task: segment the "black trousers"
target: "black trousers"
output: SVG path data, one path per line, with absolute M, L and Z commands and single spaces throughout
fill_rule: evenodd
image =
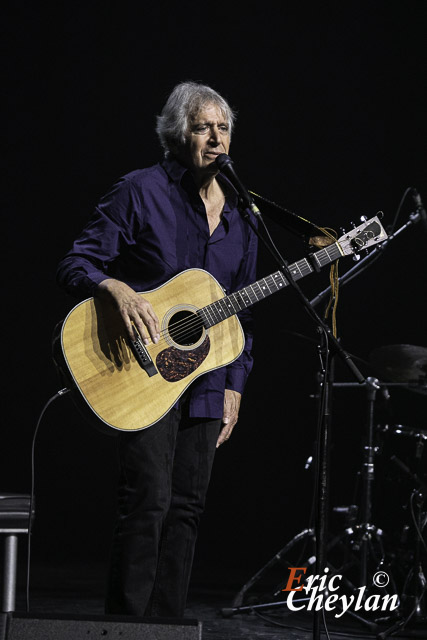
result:
M 106 602 L 106 613 L 145 616 L 182 617 L 184 613 L 200 517 L 203 512 L 221 421 L 188 417 L 187 403 L 183 401 L 179 408 L 174 408 L 160 421 L 151 427 L 138 432 L 120 434 L 118 438 L 120 473 L 118 496 L 118 519 L 113 538 L 111 561 Z

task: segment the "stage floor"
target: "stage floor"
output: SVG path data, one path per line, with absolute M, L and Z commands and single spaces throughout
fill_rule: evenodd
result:
M 314 612 L 302 612 L 292 613 L 284 606 L 273 607 L 256 612 L 232 613 L 231 617 L 225 617 L 223 610 L 231 607 L 237 592 L 214 584 L 204 584 L 199 580 L 198 584 L 193 584 L 190 591 L 186 618 L 202 622 L 202 640 L 310 640 L 315 637 L 313 630 Z M 103 608 L 104 568 L 88 562 L 84 565 L 74 564 L 67 566 L 46 567 L 40 564 L 32 567 L 32 573 L 29 604 L 29 613 L 35 616 L 52 615 L 76 617 L 104 616 Z M 333 639 L 350 638 L 356 640 L 375 638 L 390 627 L 392 623 L 383 624 L 376 631 L 369 629 L 367 625 L 347 615 L 338 620 L 330 612 L 326 619 L 329 638 Z M 427 624 L 412 624 L 406 630 L 387 637 L 400 639 L 419 638 L 427 639 Z M 16 608 L 17 614 L 26 612 L 25 575 L 19 575 Z M 321 639 L 328 637 L 321 620 Z

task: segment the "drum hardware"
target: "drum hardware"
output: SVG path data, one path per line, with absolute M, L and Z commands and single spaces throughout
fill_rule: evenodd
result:
M 411 481 L 415 482 L 418 486 L 412 490 L 409 501 L 413 523 L 416 534 L 412 563 L 402 589 L 401 598 L 401 615 L 399 620 L 389 628 L 378 635 L 378 640 L 384 640 L 391 635 L 407 627 L 410 622 L 420 626 L 424 630 L 427 626 L 427 613 L 425 599 L 425 595 L 427 591 L 427 580 L 423 566 L 422 553 L 427 558 L 426 536 L 422 535 L 427 526 L 427 511 L 423 511 L 427 496 L 427 485 L 413 474 L 407 466 L 394 456 L 392 460 L 402 471 L 410 477 Z M 405 532 L 409 532 L 410 526 L 405 526 Z
M 388 389 L 398 387 L 409 389 L 418 388 L 418 382 L 411 381 L 399 382 L 381 382 L 376 378 L 367 378 L 365 384 L 331 382 L 334 388 L 365 388 L 367 400 L 366 417 L 366 440 L 363 446 L 362 468 L 358 473 L 362 483 L 361 504 L 333 507 L 332 512 L 345 519 L 344 530 L 327 542 L 327 565 L 332 575 L 343 574 L 342 585 L 354 593 L 358 588 L 372 583 L 373 569 L 385 571 L 391 579 L 386 592 L 391 595 L 397 594 L 399 598 L 399 609 L 374 622 L 349 610 L 345 612 L 373 631 L 378 631 L 378 622 L 394 622 L 390 632 L 399 625 L 407 624 L 409 620 L 402 621 L 402 608 L 412 605 L 412 617 L 423 619 L 425 612 L 422 600 L 426 587 L 426 579 L 422 570 L 420 542 L 415 555 L 413 568 L 402 590 L 398 588 L 394 575 L 393 559 L 388 558 L 383 542 L 384 531 L 372 523 L 373 486 L 375 475 L 375 457 L 379 448 L 374 442 L 374 410 L 378 392 L 386 398 L 390 395 Z M 314 571 L 316 559 L 309 551 L 315 551 L 315 533 L 313 529 L 306 529 L 298 534 L 279 551 L 270 561 L 247 582 L 235 597 L 231 607 L 222 610 L 223 617 L 230 617 L 234 614 L 286 606 L 286 601 L 272 600 L 281 594 L 284 584 L 280 583 L 267 600 L 256 598 L 249 604 L 248 595 L 251 589 L 262 582 L 268 572 L 279 565 L 287 569 L 292 566 L 307 567 L 307 571 Z M 409 429 L 401 425 L 391 427 L 387 425 L 382 429 L 384 433 L 389 432 L 409 437 L 417 443 L 416 458 L 421 460 L 424 445 L 427 440 L 427 433 L 419 429 Z M 422 469 L 416 474 L 397 456 L 391 456 L 390 461 L 413 482 L 425 484 L 422 480 Z M 418 508 L 417 521 L 420 530 L 426 527 L 426 514 L 422 512 L 420 497 L 417 492 L 414 496 Z M 306 555 L 300 552 L 299 556 L 307 559 L 296 564 L 288 556 L 302 544 L 306 546 Z M 408 536 L 411 528 L 407 525 L 405 532 Z M 386 638 L 389 630 L 378 636 Z M 425 492 L 423 488 L 422 497 L 425 502 Z M 294 602 L 304 602 L 301 598 Z
M 422 560 L 422 551 L 427 552 L 426 537 L 423 536 L 423 532 L 427 525 L 427 511 L 422 511 L 427 498 L 427 484 L 417 473 L 413 473 L 409 467 L 405 464 L 396 456 L 391 456 L 390 460 L 410 479 L 413 484 L 413 488 L 409 500 L 409 506 L 415 532 L 415 541 L 412 565 L 409 572 L 403 588 L 402 599 L 403 604 L 407 610 L 408 615 L 419 620 L 427 620 L 427 612 L 424 597 L 427 586 L 427 579 L 423 569 Z M 427 433 L 423 437 L 423 441 L 427 441 Z
M 373 350 L 370 355 L 370 361 L 375 370 L 382 380 L 397 383 L 408 383 L 407 388 L 415 392 L 423 394 L 427 394 L 427 348 L 414 345 L 400 344 L 383 346 Z
M 329 576 L 342 575 L 342 584 L 350 593 L 357 593 L 358 587 L 368 586 L 372 584 L 372 576 L 368 574 L 368 566 L 373 566 L 376 572 L 380 569 L 390 572 L 390 568 L 386 563 L 383 541 L 383 530 L 371 523 L 372 505 L 372 484 L 374 477 L 374 456 L 376 449 L 373 442 L 374 406 L 377 391 L 381 389 L 379 381 L 374 378 L 369 378 L 363 383 L 330 383 L 334 387 L 350 386 L 366 390 L 368 403 L 367 414 L 367 425 L 368 439 L 364 451 L 363 467 L 361 472 L 363 497 L 361 507 L 354 505 L 335 507 L 332 511 L 347 518 L 345 530 L 329 538 L 326 547 L 326 566 L 329 570 Z M 227 618 L 237 613 L 251 612 L 256 606 L 257 611 L 286 605 L 286 601 L 271 601 L 272 598 L 281 595 L 286 582 L 285 576 L 291 566 L 306 567 L 308 576 L 310 572 L 315 573 L 316 559 L 316 549 L 315 530 L 310 528 L 300 532 L 266 563 L 242 588 L 235 597 L 231 606 L 222 610 L 222 615 Z M 269 602 L 261 602 L 258 598 L 246 606 L 249 590 L 262 582 L 263 578 L 278 565 L 283 569 L 283 580 L 271 594 Z M 377 623 L 348 609 L 346 613 L 365 625 L 372 631 L 377 630 Z M 390 586 L 382 589 L 382 593 L 396 593 L 393 577 L 391 576 Z M 291 552 L 297 552 L 300 559 L 295 563 L 294 558 L 290 559 Z M 303 602 L 305 598 L 298 598 L 294 602 Z M 356 569 L 356 577 L 349 574 Z M 301 586 L 306 581 L 301 580 Z M 367 592 L 364 598 L 369 597 Z
M 363 448 L 362 468 L 360 472 L 361 484 L 361 503 L 356 524 L 348 529 L 345 534 L 351 547 L 358 555 L 358 587 L 369 584 L 371 576 L 368 576 L 368 565 L 373 562 L 377 570 L 380 568 L 384 569 L 386 562 L 383 540 L 384 531 L 372 523 L 373 484 L 375 477 L 375 455 L 377 451 L 374 440 L 374 414 L 375 404 L 378 392 L 382 392 L 388 400 L 389 395 L 387 386 L 374 377 L 368 377 L 363 385 L 357 385 L 353 383 L 334 383 L 334 388 L 360 388 L 364 386 L 366 391 L 366 438 Z
M 427 492 L 427 486 L 419 476 L 417 473 L 413 473 L 406 464 L 405 464 L 396 456 L 394 455 L 390 457 L 390 461 L 392 462 L 411 479 L 413 483 L 421 488 L 421 490 L 425 495 Z M 427 441 L 427 435 L 426 438 Z
M 425 597 L 427 589 L 427 582 L 422 556 L 426 557 L 427 550 L 426 537 L 423 533 L 427 526 L 427 511 L 423 510 L 427 497 L 427 469 L 423 462 L 423 455 L 427 437 L 427 431 L 399 425 L 391 427 L 387 425 L 381 430 L 384 435 L 390 433 L 400 438 L 408 439 L 416 447 L 411 456 L 412 469 L 399 455 L 391 455 L 389 460 L 410 482 L 411 489 L 408 502 L 412 520 L 411 525 L 407 524 L 403 527 L 401 535 L 401 544 L 408 543 L 411 532 L 415 537 L 415 542 L 408 572 L 400 592 L 400 620 L 378 636 L 382 640 L 401 629 L 406 628 L 410 622 L 417 624 L 427 624 Z M 423 395 L 427 395 L 427 348 L 404 344 L 382 346 L 370 353 L 370 362 L 387 382 L 387 387 L 401 387 Z

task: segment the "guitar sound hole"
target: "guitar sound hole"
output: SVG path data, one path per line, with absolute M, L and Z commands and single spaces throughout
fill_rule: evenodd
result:
M 189 346 L 198 342 L 202 335 L 203 331 L 203 324 L 200 318 L 196 313 L 184 310 L 176 313 L 170 318 L 168 326 L 169 334 L 176 344 L 183 346 Z

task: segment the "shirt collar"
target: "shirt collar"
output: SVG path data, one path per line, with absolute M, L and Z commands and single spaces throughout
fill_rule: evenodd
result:
M 168 155 L 162 160 L 161 164 L 171 179 L 175 182 L 181 183 L 183 176 L 189 171 L 188 168 L 183 165 L 172 155 Z M 237 193 L 230 181 L 223 174 L 218 173 L 217 178 L 224 190 L 227 203 L 229 203 L 231 208 L 237 207 L 238 199 Z
M 161 164 L 164 169 L 171 179 L 176 182 L 181 182 L 182 177 L 186 173 L 188 169 L 180 163 L 179 164 L 178 160 L 171 155 L 167 155 L 162 161 Z

